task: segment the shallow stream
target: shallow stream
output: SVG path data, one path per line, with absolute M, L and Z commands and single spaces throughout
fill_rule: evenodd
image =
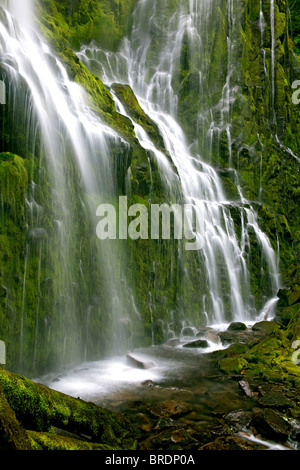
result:
M 221 373 L 211 352 L 223 346 L 210 344 L 208 350 L 185 348 L 181 345 L 173 346 L 166 345 L 137 349 L 129 353 L 144 365 L 146 369 L 135 367 L 129 362 L 125 355 L 80 364 L 76 367 L 47 375 L 37 380 L 51 388 L 69 395 L 93 402 L 99 406 L 127 414 L 140 430 L 139 447 L 144 450 L 169 448 L 178 449 L 197 449 L 223 435 L 228 433 L 228 424 L 224 418 L 228 413 L 238 410 L 243 410 L 251 415 L 260 410 L 259 404 L 244 393 L 239 386 L 240 376 L 229 378 Z M 293 442 L 273 442 L 267 441 L 259 435 L 254 435 L 250 426 L 237 429 L 233 434 L 238 437 L 242 437 L 248 445 L 254 445 L 253 449 L 266 450 L 271 449 L 282 450 L 296 448 Z

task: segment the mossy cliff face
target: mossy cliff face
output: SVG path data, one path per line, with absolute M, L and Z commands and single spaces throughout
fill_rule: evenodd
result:
M 28 181 L 28 173 L 26 167 L 26 163 L 21 157 L 8 153 L 0 153 L 0 196 L 1 200 L 0 249 L 0 319 L 0 336 L 7 341 L 7 346 L 11 351 L 15 351 L 18 347 L 15 339 L 18 335 L 20 331 L 20 312 L 22 308 L 22 284 L 24 269 L 24 254 L 25 232 L 24 228 L 25 216 L 25 197 Z
M 179 66 L 173 76 L 172 85 L 178 96 L 178 118 L 193 150 L 198 152 L 219 170 L 229 201 L 237 199 L 236 175 L 246 197 L 257 209 L 262 229 L 266 232 L 276 250 L 279 241 L 281 268 L 284 284 L 295 284 L 299 252 L 299 161 L 291 154 L 299 152 L 299 106 L 293 105 L 291 84 L 298 76 L 288 25 L 288 2 L 281 0 L 275 1 L 275 42 L 271 24 L 271 1 L 262 1 L 265 26 L 262 36 L 260 0 L 245 0 L 236 7 L 237 18 L 234 31 L 230 31 L 227 14 L 227 2 L 219 0 L 207 35 L 206 55 L 194 55 L 187 36 L 183 39 Z M 101 355 L 107 350 L 107 342 L 112 333 L 112 312 L 107 309 L 102 288 L 106 280 L 96 264 L 98 250 L 94 226 L 87 224 L 81 202 L 85 197 L 80 188 L 80 178 L 67 148 L 65 153 L 71 190 L 74 196 L 73 232 L 70 237 L 70 251 L 74 256 L 68 279 L 70 288 L 61 294 L 62 274 L 55 210 L 56 201 L 45 165 L 45 152 L 38 135 L 28 143 L 26 123 L 15 118 L 23 115 L 28 95 L 25 82 L 20 79 L 18 100 L 14 100 L 14 111 L 7 105 L 3 113 L 0 171 L 2 199 L 1 253 L 0 296 L 1 339 L 7 343 L 9 368 L 37 372 L 59 365 L 67 345 L 69 354 L 66 360 Z M 121 137 L 111 145 L 110 152 L 114 165 L 119 195 L 128 194 L 128 204 L 141 203 L 148 207 L 150 202 L 161 203 L 168 198 L 162 183 L 163 176 L 152 154 L 141 147 L 134 130 L 133 120 L 145 129 L 158 149 L 165 153 L 161 137 L 128 86 L 116 84 L 110 90 L 82 64 L 76 54 L 82 45 L 93 41 L 104 49 L 115 50 L 124 34 L 129 31 L 134 1 L 68 1 L 38 0 L 37 21 L 50 45 L 65 66 L 70 79 L 86 89 L 91 109 Z M 202 260 L 183 252 L 177 242 L 138 240 L 119 246 L 121 256 L 128 257 L 126 277 L 132 284 L 142 327 L 132 320 L 125 333 L 133 344 L 148 344 L 165 339 L 167 334 L 157 319 L 174 317 L 173 331 L 179 332 L 182 315 L 199 321 L 200 302 L 199 287 L 207 282 L 200 268 Z M 231 79 L 233 98 L 225 122 L 218 122 L 218 105 L 229 70 L 232 74 Z M 209 115 L 210 110 L 216 113 L 216 132 L 208 139 L 206 126 L 199 126 L 199 106 Z M 254 294 L 259 298 L 263 287 L 258 282 L 261 259 L 253 249 L 251 271 Z M 152 64 L 164 40 L 164 28 L 157 26 L 149 52 L 150 76 Z M 160 3 L 166 25 L 179 6 L 179 1 Z M 111 91 L 117 94 L 132 119 L 126 118 L 116 111 Z M 207 71 L 207 80 L 199 87 L 199 66 Z M 235 55 L 229 55 L 227 34 L 235 41 Z M 37 227 L 29 221 L 35 206 L 34 219 L 45 232 L 31 231 Z M 189 266 L 189 279 L 182 280 L 185 266 Z M 229 124 L 231 140 L 228 140 L 227 124 Z M 78 333 L 72 337 L 74 323 Z M 184 306 L 184 311 L 178 312 L 178 305 Z M 7 70 L 1 70 L 3 80 Z M 24 278 L 27 286 L 24 298 Z M 8 93 L 14 94 L 7 83 Z M 29 203 L 25 207 L 25 193 Z
M 100 1 L 90 0 L 64 0 L 59 2 L 52 0 L 38 0 L 38 18 L 42 23 L 45 34 L 48 39 L 54 38 L 64 44 L 73 48 L 77 49 L 84 44 L 88 44 L 93 41 L 97 44 L 106 49 L 115 49 L 120 41 L 127 31 L 129 25 L 131 13 L 136 0 L 104 0 Z
M 260 202 L 257 209 L 263 229 L 269 237 L 275 249 L 278 241 L 280 246 L 280 267 L 284 283 L 289 283 L 294 271 L 298 269 L 299 257 L 299 197 L 298 193 L 299 177 L 299 160 L 300 136 L 299 132 L 300 108 L 292 102 L 293 89 L 292 84 L 300 74 L 293 53 L 293 44 L 289 35 L 288 26 L 289 22 L 288 1 L 276 1 L 274 5 L 274 30 L 266 26 L 263 34 L 257 28 L 260 11 L 249 4 L 245 27 L 245 41 L 242 66 L 243 95 L 248 111 L 240 122 L 246 142 L 250 143 L 250 148 L 239 144 L 237 138 L 235 152 L 236 156 L 235 165 L 239 172 L 241 184 L 245 189 L 248 198 Z M 267 25 L 272 25 L 270 2 L 263 2 L 263 13 Z M 264 53 L 260 52 L 261 43 Z
M 203 53 L 206 66 L 201 65 L 203 73 L 200 89 L 197 71 L 194 67 L 190 41 L 183 41 L 179 74 L 173 78 L 173 85 L 178 91 L 178 117 L 191 143 L 203 158 L 213 163 L 222 178 L 228 199 L 233 201 L 238 199 L 236 188 L 237 180 L 247 200 L 258 203 L 254 206 L 258 212 L 260 225 L 270 239 L 275 250 L 280 243 L 280 267 L 284 283 L 289 282 L 299 263 L 299 160 L 300 136 L 299 132 L 300 108 L 292 100 L 294 90 L 291 84 L 300 77 L 289 27 L 290 22 L 288 2 L 283 0 L 273 1 L 274 11 L 270 0 L 263 1 L 245 1 L 235 6 L 235 22 L 230 29 L 227 19 L 227 2 L 219 2 Z M 253 287 L 258 296 L 261 287 L 257 282 L 260 261 L 252 259 Z M 228 47 L 227 36 L 233 48 Z
M 15 88 L 13 79 L 8 81 L 5 66 L 1 66 L 1 75 L 7 86 L 7 105 L 3 107 L 0 171 L 1 203 L 1 259 L 4 263 L 1 267 L 1 338 L 7 345 L 7 368 L 31 375 L 40 373 L 46 369 L 81 360 L 102 356 L 110 351 L 115 352 L 111 339 L 115 334 L 112 308 L 108 306 L 113 302 L 103 286 L 108 283 L 108 276 L 103 264 L 94 224 L 87 216 L 89 202 L 96 208 L 102 199 L 100 194 L 84 194 L 70 142 L 66 141 L 61 153 L 61 164 L 65 171 L 72 200 L 72 211 L 66 214 L 58 199 L 55 184 L 43 142 L 42 131 L 33 112 L 31 123 L 25 117 L 31 114 L 30 93 L 25 80 L 19 77 Z M 157 167 L 136 137 L 131 120 L 117 113 L 111 94 L 99 78 L 89 72 L 60 37 L 56 37 L 50 45 L 66 68 L 69 78 L 84 88 L 90 108 L 120 137 L 108 143 L 115 179 L 119 189 L 115 195 L 124 194 L 130 164 L 130 186 L 136 198 L 142 198 L 149 194 L 151 181 L 160 188 L 160 175 Z M 144 326 L 139 322 L 123 332 L 127 347 L 134 343 L 145 344 Z M 60 219 L 72 227 L 71 232 L 65 233 L 68 239 L 62 238 Z M 116 279 L 110 282 L 118 282 L 123 277 L 120 266 L 115 266 Z M 108 249 L 113 251 L 123 249 L 113 244 Z M 117 205 L 107 193 L 106 198 Z M 119 256 L 127 256 L 124 250 Z M 120 352 L 124 352 L 119 341 Z M 11 151 L 22 156 L 13 155 Z

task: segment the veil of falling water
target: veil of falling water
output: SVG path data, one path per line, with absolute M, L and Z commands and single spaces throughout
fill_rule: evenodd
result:
M 134 14 L 132 30 L 117 54 L 103 51 L 92 45 L 82 48 L 79 55 L 80 59 L 109 85 L 115 82 L 127 83 L 131 86 L 144 110 L 158 125 L 168 151 L 178 171 L 185 203 L 193 204 L 202 222 L 201 234 L 204 244 L 202 251 L 203 261 L 203 276 L 207 278 L 207 289 L 201 290 L 199 284 L 199 293 L 203 298 L 202 316 L 206 317 L 207 323 L 217 323 L 233 320 L 250 320 L 256 318 L 258 313 L 271 316 L 280 282 L 277 255 L 273 250 L 267 237 L 259 228 L 255 211 L 243 195 L 239 184 L 237 172 L 232 168 L 239 196 L 235 202 L 226 199 L 220 178 L 211 163 L 212 159 L 216 159 L 216 143 L 222 134 L 226 135 L 230 168 L 232 155 L 231 128 L 232 124 L 231 109 L 234 102 L 239 99 L 239 89 L 237 80 L 239 73 L 238 38 L 243 7 L 230 0 L 194 0 L 177 2 L 174 11 L 167 1 L 141 0 L 137 4 Z M 193 71 L 194 86 L 199 88 L 196 137 L 193 142 L 189 142 L 179 123 L 178 114 L 178 91 L 174 86 L 182 64 L 182 50 L 187 50 L 188 69 Z M 254 304 L 251 288 L 248 257 L 251 233 L 254 233 L 261 251 L 261 276 L 268 277 L 269 281 L 259 312 Z M 221 10 L 225 13 L 227 25 L 227 40 L 223 62 L 226 66 L 226 73 L 222 82 L 218 76 L 211 78 L 210 67 L 214 56 L 212 35 L 222 26 L 216 21 Z M 232 207 L 238 209 L 241 232 L 238 236 L 231 212 Z M 271 7 L 271 20 L 274 21 L 274 3 Z M 172 182 L 172 171 L 166 177 Z M 271 66 L 274 67 L 274 55 Z M 162 155 L 157 156 L 159 162 Z
M 130 291 L 126 289 L 122 273 L 122 257 L 117 255 L 116 246 L 105 242 L 100 246 L 96 241 L 96 208 L 100 203 L 113 202 L 117 193 L 115 171 L 111 155 L 116 145 L 125 158 L 128 147 L 110 128 L 106 127 L 87 105 L 83 89 L 69 79 L 66 70 L 34 28 L 33 22 L 34 14 L 32 1 L 21 1 L 1 2 L 5 10 L 5 20 L 0 26 L 1 67 L 4 71 L 9 95 L 7 105 L 11 107 L 13 132 L 18 132 L 18 121 L 25 121 L 26 148 L 12 150 L 32 160 L 29 171 L 33 177 L 26 195 L 27 213 L 27 225 L 24 272 L 22 283 L 22 308 L 19 328 L 20 332 L 19 361 L 20 370 L 35 369 L 37 357 L 41 358 L 41 352 L 56 365 L 64 365 L 88 358 L 90 354 L 105 354 L 122 348 L 122 341 L 117 328 L 126 312 L 127 298 L 131 299 Z M 32 307 L 32 296 L 36 294 L 34 327 L 27 311 Z M 42 311 L 41 300 L 48 296 L 47 315 Z M 52 345 L 60 343 L 58 358 L 52 354 Z M 100 330 L 109 327 L 109 331 L 101 335 Z M 101 345 L 99 339 L 105 337 L 107 342 Z M 32 278 L 37 280 L 33 287 Z M 41 286 L 41 272 L 44 280 Z M 17 113 L 22 112 L 22 120 Z
M 88 108 L 82 89 L 68 78 L 66 70 L 31 24 L 33 14 L 31 1 L 23 0 L 21 10 L 19 1 L 2 1 L 1 5 L 6 9 L 6 22 L 0 26 L 1 63 L 9 78 L 9 101 L 22 108 L 26 117 L 27 155 L 32 155 L 32 175 L 36 164 L 33 155 L 40 154 L 39 179 L 46 175 L 52 213 L 51 226 L 53 230 L 49 233 L 40 191 L 40 182 L 33 180 L 27 194 L 27 231 L 20 325 L 20 369 L 29 356 L 34 363 L 41 347 L 51 352 L 52 341 L 61 341 L 61 363 L 84 359 L 88 347 L 98 349 L 96 327 L 112 324 L 107 334 L 111 350 L 123 346 L 117 327 L 129 311 L 139 317 L 133 293 L 124 281 L 122 265 L 127 259 L 116 248 L 106 244 L 102 250 L 90 232 L 95 230 L 94 216 L 99 203 L 113 201 L 117 191 L 111 155 L 113 147 L 126 154 L 129 147 Z M 92 45 L 83 47 L 78 56 L 92 71 L 100 75 L 105 84 L 129 83 L 144 110 L 158 126 L 164 142 L 178 173 L 184 202 L 193 206 L 201 222 L 197 235 L 203 242 L 203 249 L 191 254 L 201 260 L 201 277 L 206 280 L 199 288 L 199 302 L 202 321 L 212 324 L 235 320 L 253 320 L 260 314 L 271 316 L 280 282 L 276 256 L 265 234 L 260 230 L 255 211 L 242 194 L 236 172 L 232 168 L 239 196 L 235 201 L 227 200 L 221 181 L 212 163 L 215 158 L 215 142 L 225 132 L 231 166 L 231 105 L 239 98 L 236 80 L 238 73 L 238 28 L 242 7 L 231 0 L 178 0 L 174 9 L 167 0 L 140 0 L 135 8 L 131 33 L 123 42 L 118 53 L 105 52 Z M 27 311 L 32 293 L 27 290 L 34 260 L 38 272 L 36 290 L 39 294 L 45 286 L 40 286 L 41 274 L 49 271 L 49 284 L 54 266 L 60 289 L 54 289 L 51 305 L 57 313 L 56 324 L 49 318 L 40 319 L 40 301 L 36 302 L 35 334 L 31 341 L 32 352 L 28 355 Z M 175 85 L 182 62 L 183 49 L 199 93 L 195 137 L 190 141 L 178 121 L 178 92 Z M 227 24 L 226 73 L 223 81 L 211 79 L 210 71 L 212 52 L 211 31 L 218 30 L 217 11 L 225 9 Z M 258 309 L 251 288 L 249 257 L 253 233 L 261 253 L 261 277 L 269 278 Z M 135 124 L 136 134 L 141 144 L 155 155 L 171 199 L 175 176 L 164 154 L 157 150 L 143 129 Z M 239 235 L 232 214 L 232 210 L 238 213 Z M 115 96 L 119 112 L 127 113 Z M 41 339 L 39 335 L 42 328 L 46 331 Z M 184 248 L 177 255 L 184 257 Z M 101 302 L 101 314 L 96 308 Z M 86 286 L 90 279 L 94 286 Z

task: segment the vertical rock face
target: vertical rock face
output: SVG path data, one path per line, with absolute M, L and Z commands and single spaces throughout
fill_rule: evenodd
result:
M 8 37 L 3 34 L 1 45 L 0 78 L 6 82 L 7 106 L 3 107 L 0 164 L 1 241 L 0 248 L 0 339 L 6 341 L 8 368 L 33 374 L 66 363 L 93 357 L 130 346 L 165 340 L 170 335 L 179 334 L 184 325 L 220 320 L 238 320 L 237 315 L 256 313 L 274 294 L 275 259 L 279 251 L 281 277 L 286 285 L 297 273 L 299 250 L 299 183 L 300 107 L 292 102 L 292 83 L 300 77 L 290 35 L 288 2 L 284 0 L 246 0 L 238 3 L 231 0 L 175 1 L 41 0 L 37 2 L 36 21 L 55 54 L 37 39 L 36 49 L 56 78 L 46 78 L 31 57 L 10 65 Z M 99 246 L 95 234 L 97 204 L 112 201 L 118 210 L 118 195 L 128 195 L 128 203 L 159 204 L 185 201 L 193 184 L 181 172 L 184 166 L 181 148 L 188 149 L 193 165 L 185 167 L 190 176 L 203 177 L 198 196 L 221 208 L 221 223 L 225 226 L 228 245 L 222 240 L 222 249 L 215 249 L 210 235 L 209 250 L 197 253 L 185 252 L 180 240 L 128 240 Z M 182 128 L 186 146 L 173 149 L 164 133 L 165 116 L 171 117 Z M 13 28 L 4 10 L 0 8 L 0 19 L 7 31 Z M 59 91 L 62 103 L 70 105 L 70 115 L 64 114 L 55 97 Z M 85 88 L 88 110 L 77 86 Z M 244 253 L 247 273 L 239 262 Z M 213 197 L 207 195 L 210 183 L 213 187 Z M 47 109 L 49 120 L 44 117 L 43 107 Z M 179 147 L 180 138 L 170 143 Z M 149 141 L 144 138 L 143 130 L 148 132 Z

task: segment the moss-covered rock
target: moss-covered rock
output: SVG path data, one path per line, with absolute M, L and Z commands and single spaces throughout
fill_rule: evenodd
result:
M 27 434 L 26 430 L 21 427 L 18 421 L 14 412 L 9 405 L 4 394 L 1 385 L 0 388 L 0 450 L 32 450 L 30 439 Z
M 295 352 L 293 348 L 294 341 L 300 340 L 300 304 L 296 303 L 293 307 L 287 306 L 281 310 L 281 316 L 278 316 L 278 322 L 259 322 L 253 326 L 253 333 L 259 332 L 259 334 L 263 336 L 256 341 L 252 342 L 250 337 L 240 349 L 235 345 L 230 346 L 227 350 L 220 352 L 219 365 L 222 370 L 229 375 L 242 374 L 247 377 L 257 378 L 269 382 L 276 382 L 298 387 L 300 386 L 300 365 L 292 359 Z
M 30 381 L 23 376 L 13 374 L 1 369 L 0 374 L 0 385 L 3 393 L 0 397 L 0 404 L 7 412 L 2 418 L 4 430 L 4 442 L 16 439 L 18 445 L 36 449 L 75 449 L 79 450 L 98 449 L 134 449 L 136 445 L 136 433 L 128 419 L 123 416 L 98 407 L 94 404 L 62 394 L 39 384 Z M 78 435 L 90 436 L 91 444 L 78 442 L 71 438 L 52 436 L 54 426 Z M 16 421 L 14 415 L 20 424 L 16 429 Z M 35 431 L 27 434 L 25 430 Z M 26 444 L 21 444 L 23 439 Z
M 65 0 L 59 2 L 52 0 L 40 0 L 37 2 L 38 8 L 38 17 L 44 33 L 48 39 L 56 38 L 62 43 L 79 49 L 82 44 L 88 44 L 93 41 L 105 48 L 111 49 L 115 49 L 127 30 L 128 24 L 130 20 L 130 14 L 137 0 L 103 0 L 99 1 L 91 0 L 79 0 L 75 1 Z

